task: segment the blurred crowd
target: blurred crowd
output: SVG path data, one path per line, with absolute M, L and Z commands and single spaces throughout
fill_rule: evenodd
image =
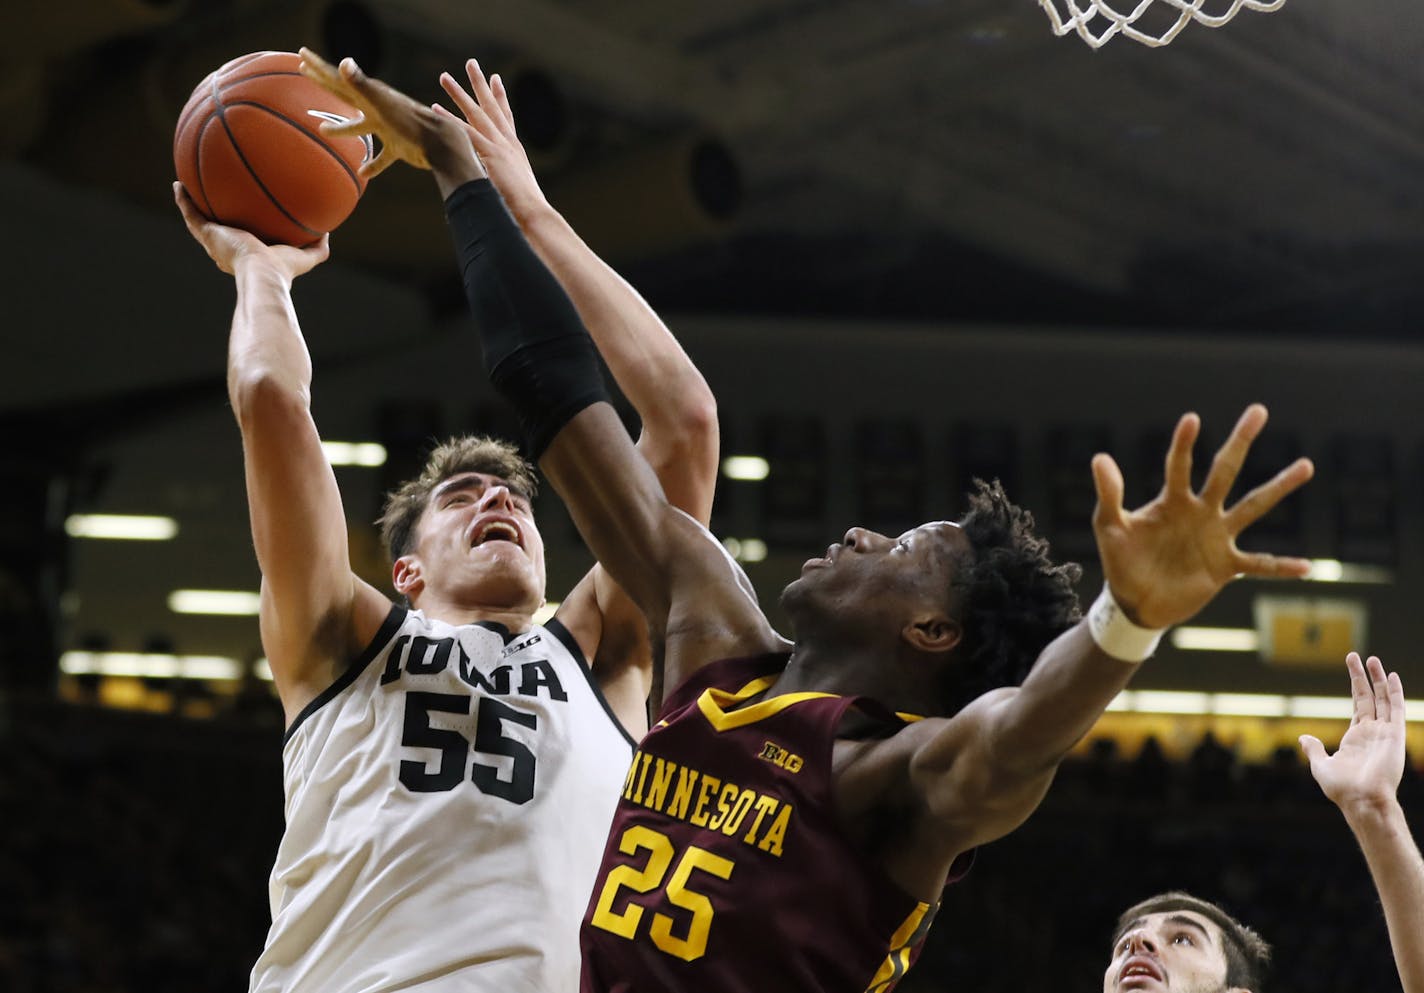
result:
M 1113 923 L 1121 910 L 1152 893 L 1179 888 L 1218 902 L 1273 943 L 1276 963 L 1266 990 L 1317 993 L 1399 988 L 1378 903 L 1362 858 L 1338 811 L 1322 796 L 1295 749 L 1282 749 L 1266 764 L 1246 764 L 1208 735 L 1185 762 L 1170 761 L 1151 739 L 1134 755 L 1120 755 L 1110 740 L 1095 742 L 1088 756 L 1066 762 L 1042 808 L 1015 834 L 980 851 L 968 878 L 948 890 L 921 960 L 901 988 L 908 993 L 990 993 L 1042 988 L 1090 993 L 1101 988 Z M 270 710 L 254 708 L 203 721 L 48 703 L 11 708 L 0 735 L 0 894 L 0 990 L 10 993 L 193 993 L 242 990 L 268 925 L 266 878 L 282 828 L 281 731 Z M 1424 780 L 1411 764 L 1400 789 L 1401 802 L 1416 825 L 1424 814 Z

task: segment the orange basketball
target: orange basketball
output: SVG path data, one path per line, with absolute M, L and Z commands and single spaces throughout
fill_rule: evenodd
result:
M 321 123 L 355 118 L 356 110 L 299 73 L 299 55 L 286 52 L 262 52 L 239 57 L 218 69 L 197 86 L 179 117 L 173 141 L 176 174 L 201 214 L 212 220 L 249 231 L 270 244 L 308 245 L 339 226 L 352 212 L 366 185 L 357 170 L 371 153 L 370 139 L 358 137 L 331 138 L 320 133 Z

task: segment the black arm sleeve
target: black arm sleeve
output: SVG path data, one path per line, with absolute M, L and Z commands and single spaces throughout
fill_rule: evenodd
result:
M 513 405 L 520 419 L 529 455 L 537 461 L 561 428 L 581 410 L 608 397 L 594 345 L 567 294 L 530 247 L 489 179 L 462 184 L 445 202 L 446 217 L 453 236 L 469 307 L 481 340 L 484 359 L 492 384 Z

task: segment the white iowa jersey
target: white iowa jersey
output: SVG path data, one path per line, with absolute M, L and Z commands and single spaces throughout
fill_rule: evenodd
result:
M 579 975 L 579 931 L 633 747 L 591 681 L 576 643 L 558 621 L 511 637 L 498 624 L 453 626 L 396 606 L 372 643 L 341 678 L 307 707 L 288 730 L 283 752 L 287 824 L 269 884 L 273 927 L 250 979 L 253 993 L 377 993 L 381 991 L 547 993 L 577 990 Z

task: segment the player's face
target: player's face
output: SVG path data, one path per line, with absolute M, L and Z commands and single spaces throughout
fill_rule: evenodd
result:
M 793 582 L 783 595 L 789 606 L 806 603 L 845 617 L 883 615 L 898 627 L 902 616 L 927 602 L 944 602 L 957 565 L 971 553 L 968 538 L 956 523 L 943 521 L 924 524 L 895 538 L 857 527 L 848 530 L 840 543 L 829 546 L 824 556 L 806 561 L 799 579 Z
M 1226 990 L 1227 963 L 1221 930 L 1206 917 L 1193 911 L 1176 910 L 1145 915 L 1132 923 L 1123 933 L 1113 949 L 1113 958 L 1104 974 L 1103 993 L 1221 993 Z
M 544 548 L 528 499 L 514 492 L 500 477 L 469 471 L 444 480 L 432 493 L 417 530 L 422 579 L 427 588 L 439 588 L 445 595 L 480 606 L 511 608 L 531 601 L 536 608 L 543 598 L 545 582 Z

